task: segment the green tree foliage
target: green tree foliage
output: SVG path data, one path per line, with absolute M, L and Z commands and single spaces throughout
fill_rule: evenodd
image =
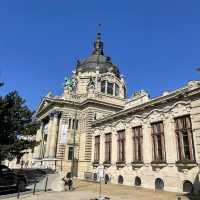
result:
M 0 96 L 0 162 L 5 159 L 9 159 L 10 160 L 14 158 L 15 157 L 19 158 L 24 154 L 24 150 L 29 148 L 33 148 L 36 143 L 34 140 L 29 140 L 27 139 L 31 136 L 35 135 L 38 128 L 38 124 L 32 122 L 32 118 L 34 113 L 25 105 L 25 100 L 19 96 L 18 92 L 17 91 L 13 91 L 3 97 Z

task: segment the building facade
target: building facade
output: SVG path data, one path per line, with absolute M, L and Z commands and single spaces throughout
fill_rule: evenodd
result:
M 123 109 L 125 104 L 126 87 L 123 79 L 116 65 L 113 64 L 111 58 L 104 55 L 103 43 L 101 40 L 101 34 L 98 32 L 92 53 L 89 57 L 82 61 L 77 60 L 76 70 L 70 78 L 65 78 L 64 91 L 61 96 L 54 96 L 50 93 L 45 97 L 42 100 L 36 112 L 36 119 L 41 125 L 41 126 L 37 133 L 36 140 L 38 141 L 39 145 L 35 147 L 33 158 L 34 164 L 36 166 L 56 168 L 58 170 L 62 170 L 70 172 L 73 169 L 77 176 L 83 178 L 85 173 L 89 171 L 91 166 L 92 138 L 93 129 L 92 128 L 92 122 L 96 120 L 117 112 Z
M 98 179 L 97 173 L 99 165 L 104 167 L 105 171 L 105 181 L 109 182 L 156 189 L 179 192 L 188 191 L 199 191 L 200 186 L 199 181 L 200 147 L 200 81 L 190 81 L 183 87 L 171 92 L 164 92 L 162 96 L 152 99 L 149 98 L 149 94 L 143 90 L 135 93 L 130 99 L 126 99 L 126 86 L 117 66 L 113 64 L 111 58 L 104 55 L 104 48 L 100 33 L 98 33 L 95 41 L 93 50 L 90 56 L 82 61 L 78 61 L 73 75 L 65 80 L 64 90 L 62 96 L 55 96 L 50 93 L 43 98 L 36 113 L 36 119 L 41 125 L 36 137 L 38 144 L 35 148 L 33 158 L 33 164 L 37 167 L 48 167 L 67 172 L 72 172 L 80 178 L 89 178 Z
M 104 166 L 105 170 L 105 178 L 112 183 L 123 184 L 134 186 L 139 186 L 147 188 L 177 192 L 199 192 L 200 187 L 199 176 L 200 150 L 200 81 L 190 81 L 187 85 L 177 90 L 170 92 L 164 92 L 162 96 L 152 99 L 150 99 L 148 94 L 144 91 L 137 92 L 131 99 L 126 102 L 125 109 L 102 119 L 93 122 L 94 132 L 93 138 L 92 163 L 91 169 L 95 175 L 98 166 Z

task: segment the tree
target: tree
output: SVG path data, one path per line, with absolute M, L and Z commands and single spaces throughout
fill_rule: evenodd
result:
M 25 100 L 19 96 L 18 92 L 17 91 L 13 91 L 3 97 L 0 97 L 0 162 L 4 160 L 5 159 L 11 159 L 15 157 L 20 158 L 24 154 L 23 150 L 30 148 L 33 148 L 36 144 L 35 140 L 29 140 L 28 138 L 35 135 L 38 128 L 38 124 L 34 122 L 34 124 L 32 119 L 34 112 L 31 111 L 25 104 Z

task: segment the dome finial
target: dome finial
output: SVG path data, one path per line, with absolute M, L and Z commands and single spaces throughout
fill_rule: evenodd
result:
M 100 33 L 101 24 L 98 24 L 98 29 L 96 39 L 94 43 L 94 47 L 93 54 L 98 55 L 104 55 L 103 50 L 103 42 L 101 40 L 101 31 Z
M 97 35 L 97 39 L 101 40 L 101 24 L 98 24 Z

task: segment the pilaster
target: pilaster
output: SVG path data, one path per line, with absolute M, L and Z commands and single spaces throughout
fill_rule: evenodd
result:
M 132 134 L 132 129 L 133 128 L 129 127 L 125 129 L 126 133 L 125 131 L 126 138 L 125 147 L 126 147 L 125 151 L 126 155 L 126 163 L 131 163 L 133 160 L 133 149 Z
M 105 136 L 106 135 L 102 134 L 100 136 L 100 164 L 104 164 L 103 163 L 105 160 Z
M 143 140 L 143 157 L 144 163 L 150 163 L 152 160 L 152 144 L 151 131 L 151 127 L 149 123 L 145 121 L 143 127 L 142 126 Z
M 117 133 L 115 129 L 112 134 L 112 153 L 111 160 L 112 158 L 112 163 L 116 163 L 117 161 Z
M 166 159 L 167 163 L 174 163 L 177 159 L 177 154 L 176 141 L 176 137 L 174 124 L 174 120 L 171 118 L 165 118 L 164 123 L 164 131 L 165 145 Z

